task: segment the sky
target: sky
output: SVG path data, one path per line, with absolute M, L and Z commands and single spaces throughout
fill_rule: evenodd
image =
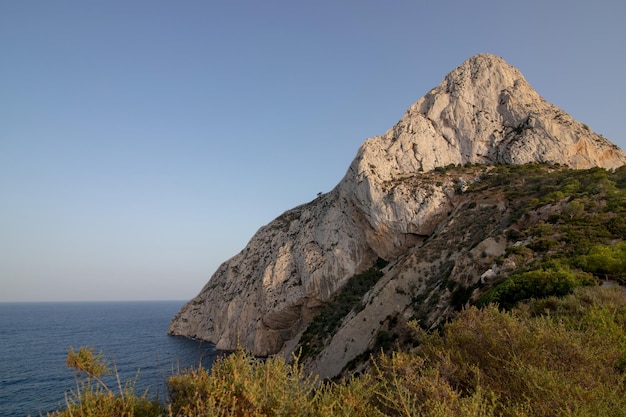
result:
M 441 82 L 444 76 L 472 55 L 485 52 L 500 56 L 519 69 L 538 93 L 625 150 L 624 98 L 626 94 L 626 3 L 621 0 L 438 1 L 370 0 L 265 1 L 251 0 L 216 1 L 108 0 L 104 2 L 0 0 L 0 301 L 189 300 L 199 292 L 220 264 L 241 251 L 257 230 L 283 212 L 332 189 L 341 180 L 364 139 L 385 133 L 400 119 L 408 107 Z

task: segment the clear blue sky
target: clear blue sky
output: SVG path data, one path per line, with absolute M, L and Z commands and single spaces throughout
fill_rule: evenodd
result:
M 534 88 L 548 100 L 625 149 L 624 98 L 626 94 L 626 4 L 622 1 L 366 1 L 127 1 L 0 1 L 0 301 L 121 300 L 189 299 L 196 295 L 221 263 L 241 250 L 257 229 L 287 210 L 333 188 L 343 176 L 362 141 L 391 129 L 407 108 L 464 60 L 481 51 L 496 54 L 520 69 Z

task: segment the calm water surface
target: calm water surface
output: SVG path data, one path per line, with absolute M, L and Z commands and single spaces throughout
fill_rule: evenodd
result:
M 58 404 L 64 402 L 64 393 L 75 387 L 74 373 L 65 366 L 65 359 L 70 346 L 93 346 L 95 352 L 103 351 L 106 359 L 115 362 L 122 381 L 136 380 L 136 392 L 141 393 L 147 389 L 150 396 L 165 399 L 167 395 L 164 382 L 172 372 L 198 365 L 201 360 L 204 366 L 210 367 L 217 354 L 212 344 L 167 335 L 166 331 L 170 320 L 182 305 L 183 301 L 161 301 L 157 302 L 43 303 L 0 303 L 0 416 L 35 416 L 57 408 Z M 108 382 L 109 387 L 117 387 L 115 380 L 113 376 Z

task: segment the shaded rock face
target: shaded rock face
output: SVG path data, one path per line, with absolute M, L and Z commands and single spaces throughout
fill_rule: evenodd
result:
M 446 222 L 455 207 L 454 189 L 464 186 L 463 182 L 445 184 L 428 180 L 427 172 L 452 164 L 480 163 L 489 164 L 521 164 L 531 162 L 552 162 L 578 168 L 600 167 L 613 168 L 626 164 L 626 155 L 618 148 L 540 97 L 517 70 L 496 56 L 482 54 L 471 58 L 446 76 L 443 82 L 410 107 L 398 123 L 385 134 L 365 140 L 341 182 L 330 192 L 285 213 L 259 230 L 241 252 L 221 265 L 200 293 L 180 310 L 170 324 L 168 333 L 212 341 L 220 349 L 232 349 L 241 346 L 260 356 L 290 352 L 295 346 L 302 331 L 320 309 L 351 276 L 371 266 L 378 257 L 393 262 L 381 282 L 391 282 L 391 277 L 408 276 L 416 270 L 421 244 L 436 231 L 454 227 Z M 345 363 L 365 349 L 371 332 L 368 324 L 395 311 L 405 302 L 391 284 L 377 292 L 379 300 L 368 300 L 375 308 L 367 308 L 359 314 L 370 315 L 345 323 L 331 344 L 309 366 L 323 376 L 334 376 Z M 499 253 L 503 246 L 498 241 L 485 241 L 481 251 Z M 413 253 L 411 262 L 404 255 Z

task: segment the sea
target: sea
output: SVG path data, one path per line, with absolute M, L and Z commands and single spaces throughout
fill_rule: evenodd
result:
M 66 367 L 65 362 L 70 345 L 76 350 L 80 347 L 92 347 L 95 353 L 102 352 L 104 358 L 117 370 L 122 383 L 131 382 L 135 384 L 135 392 L 140 394 L 147 391 L 147 396 L 163 401 L 167 400 L 166 380 L 171 375 L 199 365 L 209 368 L 219 354 L 214 345 L 207 342 L 167 335 L 167 328 L 171 319 L 184 303 L 183 301 L 144 301 L 140 302 L 81 302 L 59 303 L 0 303 L 0 416 L 5 417 L 44 415 L 65 405 L 65 398 L 78 386 L 74 371 Z M 112 374 L 104 381 L 117 393 L 117 379 Z

